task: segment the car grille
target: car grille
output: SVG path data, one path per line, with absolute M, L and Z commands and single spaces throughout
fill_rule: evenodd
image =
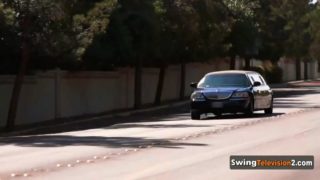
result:
M 230 98 L 232 94 L 232 92 L 205 92 L 204 94 L 206 98 L 207 98 L 211 100 L 221 100 Z

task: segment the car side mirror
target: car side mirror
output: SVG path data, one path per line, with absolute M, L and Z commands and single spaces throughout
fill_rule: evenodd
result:
M 255 83 L 254 81 L 253 87 L 261 86 L 262 85 L 261 82 L 256 81 Z
M 195 88 L 197 88 L 198 84 L 197 82 L 192 82 L 191 84 L 190 82 L 190 87 Z

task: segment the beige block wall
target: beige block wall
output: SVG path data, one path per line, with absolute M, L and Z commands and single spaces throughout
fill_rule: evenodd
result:
M 317 61 L 313 60 L 315 61 L 311 61 L 308 65 L 309 65 L 309 78 L 312 79 L 317 79 L 319 77 L 318 74 L 318 66 L 319 66 Z
M 122 105 L 121 98 L 123 95 L 121 91 L 121 77 L 119 73 L 115 72 L 104 72 L 88 73 L 82 72 L 84 73 L 71 74 L 67 74 L 62 78 L 61 87 L 61 113 L 62 117 L 78 116 L 78 115 L 99 113 L 112 110 L 124 108 Z
M 26 77 L 25 82 L 22 88 L 19 104 L 17 112 L 16 123 L 18 125 L 27 124 L 44 121 L 49 119 L 53 119 L 55 115 L 54 96 L 53 97 L 54 91 L 54 76 L 41 76 L 39 77 Z M 0 118 L 0 126 L 4 126 L 5 122 L 6 122 L 10 99 L 13 86 L 14 78 L 13 76 L 5 76 L 1 77 L 0 84 L 0 95 L 1 99 Z
M 214 60 L 208 63 L 190 63 L 186 65 L 186 78 L 185 91 L 185 95 L 189 95 L 192 93 L 193 89 L 189 86 L 191 82 L 199 82 L 204 75 L 211 72 L 224 70 L 228 70 L 230 65 L 229 59 L 217 59 L 219 60 Z
M 263 61 L 258 60 L 254 59 L 252 60 L 251 61 L 251 66 L 258 67 L 263 65 Z
M 243 69 L 243 68 L 245 64 L 244 60 L 237 56 L 236 59 L 235 68 L 236 70 L 240 70 Z
M 304 77 L 305 73 L 304 75 L 305 69 L 305 63 L 303 62 L 302 61 L 300 66 L 301 68 L 301 78 L 302 80 L 306 77 Z
M 291 59 L 286 58 L 282 58 L 278 63 L 278 65 L 282 68 L 283 72 L 283 81 L 291 81 L 296 79 L 296 74 L 295 61 Z
M 129 108 L 133 108 L 134 104 L 134 74 L 135 72 L 133 68 L 122 68 L 117 71 L 120 73 L 121 73 L 120 81 L 121 85 L 121 89 L 117 90 L 122 92 L 120 97 L 122 106 L 120 107 Z
M 295 60 L 287 58 L 283 58 L 279 61 L 279 65 L 283 70 L 283 80 L 286 81 L 292 81 L 296 80 L 296 71 Z M 308 79 L 316 79 L 319 77 L 318 74 L 318 62 L 316 61 L 312 61 L 307 63 L 308 69 Z M 303 62 L 301 62 L 301 78 L 303 81 L 305 74 L 304 75 L 305 68 L 305 63 Z
M 179 98 L 180 80 L 180 66 L 169 66 L 167 69 L 165 76 L 163 89 L 162 96 L 162 101 L 166 101 L 178 99 Z
M 155 68 L 145 68 L 147 69 L 143 69 L 142 78 L 142 104 L 150 104 L 154 102 L 156 92 L 158 83 L 159 69 Z M 169 72 L 169 69 L 168 70 Z
M 192 93 L 192 88 L 188 85 L 192 82 L 199 82 L 199 81 L 206 73 L 207 72 L 203 72 L 202 69 L 205 65 L 198 63 L 191 63 L 186 65 L 186 80 L 185 91 L 185 95 L 188 95 Z
M 21 97 L 18 109 L 17 120 L 17 124 L 27 124 L 31 123 L 44 121 L 49 119 L 53 119 L 55 116 L 55 100 L 53 95 L 55 90 L 54 87 L 54 77 L 38 77 L 33 84 L 29 84 L 25 85 L 23 91 L 22 89 Z
M 78 116 L 105 112 L 113 110 L 133 108 L 134 102 L 134 68 L 122 68 L 114 72 L 80 72 L 74 73 L 60 72 L 56 73 L 53 71 L 26 78 L 21 95 L 17 117 L 17 124 L 26 124 L 54 119 L 56 117 L 65 117 Z M 198 82 L 203 76 L 209 72 L 221 70 L 227 70 L 229 67 L 229 61 L 217 60 L 210 63 L 192 63 L 186 64 L 186 73 L 185 94 L 190 95 L 193 89 L 189 87 L 190 82 Z M 175 100 L 179 98 L 180 88 L 180 77 L 181 65 L 176 66 L 169 66 L 166 71 L 162 95 L 162 101 Z M 155 68 L 147 68 L 143 69 L 142 80 L 142 104 L 148 104 L 153 103 L 155 96 L 158 81 L 159 69 Z M 4 126 L 7 116 L 9 102 L 11 94 L 14 76 L 0 76 L 0 126 Z M 288 81 L 295 80 L 295 61 L 283 58 L 279 62 L 279 66 L 283 68 L 284 74 L 283 80 Z M 308 63 L 309 75 L 310 78 L 318 78 L 318 62 Z M 239 68 L 243 61 L 241 61 L 236 63 Z M 303 77 L 303 65 L 302 63 L 301 72 Z M 260 63 L 254 61 L 255 64 Z

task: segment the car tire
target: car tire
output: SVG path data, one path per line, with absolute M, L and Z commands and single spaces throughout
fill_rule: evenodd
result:
M 199 111 L 195 110 L 191 110 L 191 119 L 194 120 L 199 120 L 201 119 L 200 115 L 201 117 L 201 113 Z
M 250 102 L 246 111 L 245 110 L 245 115 L 250 116 L 252 116 L 254 112 L 254 100 L 255 99 L 251 98 Z
M 265 112 L 265 114 L 269 115 L 273 114 L 273 97 L 271 103 L 270 108 L 264 110 Z
M 214 112 L 212 113 L 216 116 L 221 116 L 222 114 L 222 112 Z

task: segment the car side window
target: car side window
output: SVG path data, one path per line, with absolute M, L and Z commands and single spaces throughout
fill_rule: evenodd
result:
M 255 81 L 253 77 L 251 75 L 249 76 L 252 84 L 254 84 Z
M 254 74 L 250 75 L 250 77 L 251 81 L 252 79 L 252 83 L 257 82 L 259 82 L 263 85 L 265 85 L 265 82 L 261 76 L 257 74 Z
M 267 84 L 266 83 L 266 82 L 263 77 L 259 75 L 259 79 L 260 79 L 263 85 Z

